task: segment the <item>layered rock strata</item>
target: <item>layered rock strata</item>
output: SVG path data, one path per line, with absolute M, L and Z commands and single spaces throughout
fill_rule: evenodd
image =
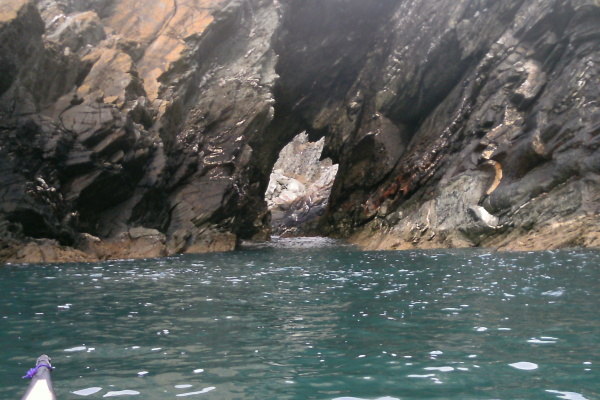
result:
M 0 200 L 4 257 L 16 261 L 52 261 L 53 255 L 38 257 L 39 251 L 23 252 L 19 245 L 54 247 L 58 253 L 76 247 L 87 255 L 81 260 L 165 255 L 182 252 L 233 250 L 238 235 L 266 237 L 264 193 L 250 165 L 254 157 L 247 141 L 270 124 L 274 111 L 271 89 L 275 79 L 275 57 L 270 38 L 278 27 L 279 11 L 272 2 L 172 0 L 126 1 L 101 0 L 89 1 L 47 0 L 38 2 L 15 2 L 3 6 L 0 33 L 2 84 L 0 88 L 0 129 L 2 176 Z
M 325 233 L 347 237 L 371 249 L 392 249 L 483 246 L 504 249 L 540 249 L 579 246 L 599 247 L 599 107 L 599 3 L 592 1 L 453 1 L 431 2 L 404 1 L 395 3 L 371 2 L 373 16 L 352 2 L 336 4 L 346 10 L 355 8 L 353 23 L 341 22 L 327 31 L 297 26 L 286 33 L 281 49 L 293 46 L 314 51 L 280 53 L 281 95 L 284 105 L 315 136 L 326 136 L 326 154 L 341 165 L 322 228 Z M 294 16 L 308 9 L 298 4 Z M 327 11 L 311 17 L 328 19 Z M 350 44 L 336 43 L 334 38 L 349 40 Z M 306 67 L 295 68 L 302 56 Z M 341 29 L 332 39 L 331 29 Z M 354 35 L 358 32 L 371 32 L 368 36 Z M 336 51 L 326 46 L 335 42 Z M 376 27 L 364 26 L 376 20 Z
M 508 249 L 539 249 L 580 246 L 599 246 L 600 176 L 598 85 L 599 81 L 599 4 L 595 2 L 514 2 L 463 3 L 453 6 L 447 1 L 447 13 L 424 8 L 408 21 L 406 9 L 399 8 L 395 19 L 406 22 L 392 26 L 392 51 L 385 56 L 372 55 L 380 79 L 362 109 L 368 109 L 367 136 L 374 133 L 388 150 L 384 137 L 390 124 L 408 137 L 388 176 L 378 181 L 376 189 L 367 189 L 357 203 L 342 194 L 332 206 L 342 210 L 351 208 L 359 211 L 342 213 L 331 212 L 331 225 L 371 248 L 453 247 L 480 246 Z M 419 24 L 421 37 L 437 37 L 429 46 L 411 46 L 410 35 Z M 336 189 L 340 192 L 357 181 L 347 175 L 349 184 L 340 183 Z M 363 121 L 354 140 L 363 140 L 360 132 Z M 360 78 L 356 90 L 361 90 Z
M 598 102 L 600 87 L 600 4 L 593 0 L 444 0 L 433 2 L 406 0 L 280 0 L 13 0 L 0 5 L 0 259 L 20 262 L 122 258 L 234 249 L 239 239 L 267 239 L 271 220 L 264 198 L 270 174 L 281 149 L 303 130 L 313 142 L 325 137 L 324 156 L 340 165 L 329 203 L 317 231 L 327 235 L 347 237 L 371 249 L 483 246 L 504 249 L 531 249 L 600 245 L 600 112 Z

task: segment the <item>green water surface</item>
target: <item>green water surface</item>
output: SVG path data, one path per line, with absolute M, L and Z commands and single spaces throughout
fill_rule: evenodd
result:
M 115 398 L 136 399 L 339 399 L 556 399 L 587 400 L 600 399 L 600 251 L 566 251 L 531 253 L 492 253 L 478 250 L 442 251 L 364 252 L 323 239 L 281 241 L 275 246 L 226 253 L 92 264 L 0 266 L 0 399 L 19 399 L 28 385 L 21 377 L 42 353 L 50 355 L 56 368 L 52 377 L 59 400 Z

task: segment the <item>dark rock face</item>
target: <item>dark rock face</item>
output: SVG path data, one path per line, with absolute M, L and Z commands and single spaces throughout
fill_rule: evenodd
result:
M 375 228 L 383 242 L 374 247 L 492 246 L 503 248 L 520 248 L 519 238 L 559 230 L 575 225 L 583 236 L 552 234 L 552 238 L 540 239 L 540 248 L 574 245 L 598 245 L 598 172 L 597 129 L 598 107 L 593 100 L 598 90 L 598 36 L 600 26 L 587 19 L 598 15 L 598 5 L 555 1 L 550 3 L 518 2 L 489 3 L 490 8 L 464 14 L 449 36 L 456 36 L 457 43 L 433 51 L 433 55 L 421 59 L 434 60 L 435 65 L 418 66 L 417 71 L 426 71 L 440 64 L 464 63 L 461 77 L 452 70 L 421 78 L 420 91 L 447 92 L 437 106 L 425 101 L 422 105 L 398 104 L 397 95 L 388 100 L 386 90 L 415 92 L 401 77 L 399 85 L 383 87 L 375 97 L 380 113 L 392 120 L 403 122 L 404 115 L 422 115 L 405 152 L 388 178 L 374 191 L 370 191 L 359 214 L 348 225 L 353 227 L 367 222 L 367 227 L 358 234 L 363 241 Z M 499 220 L 493 225 L 469 210 L 482 210 Z M 469 25 L 481 28 L 464 30 Z
M 594 0 L 448 0 L 429 2 L 407 0 L 325 1 L 287 0 L 88 0 L 13 0 L 0 5 L 0 258 L 18 261 L 86 260 L 234 249 L 238 240 L 268 238 L 270 217 L 264 197 L 271 171 L 281 149 L 301 131 L 307 131 L 311 140 L 326 138 L 323 155 L 340 165 L 327 208 L 317 230 L 324 234 L 347 237 L 370 248 L 485 246 L 500 248 L 547 248 L 600 245 L 600 113 L 598 102 L 600 87 L 600 5 Z

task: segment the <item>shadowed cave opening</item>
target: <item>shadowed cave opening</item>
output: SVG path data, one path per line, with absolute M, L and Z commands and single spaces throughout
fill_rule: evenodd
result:
M 325 138 L 310 143 L 307 132 L 301 132 L 280 151 L 278 159 L 274 165 L 265 197 L 271 216 L 271 225 L 272 235 L 282 237 L 292 237 L 315 236 L 319 234 L 319 219 L 325 212 L 339 165 L 333 163 L 329 158 L 321 159 Z

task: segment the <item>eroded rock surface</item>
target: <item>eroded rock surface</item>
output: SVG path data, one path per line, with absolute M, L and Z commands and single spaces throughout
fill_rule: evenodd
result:
M 264 197 L 273 167 L 283 146 L 305 130 L 311 141 L 325 139 L 324 155 L 340 166 L 327 208 L 315 232 L 349 238 L 370 248 L 486 246 L 504 249 L 526 249 L 600 245 L 600 109 L 600 4 L 592 0 L 444 0 L 433 2 L 410 0 L 13 0 L 0 3 L 0 258 L 17 262 L 106 259 L 234 249 L 239 239 L 267 239 L 270 232 L 270 215 Z
M 355 233 L 357 240 L 375 248 L 490 246 L 504 249 L 549 248 L 584 245 L 597 246 L 599 199 L 598 105 L 599 53 L 598 39 L 600 25 L 592 21 L 600 15 L 597 2 L 516 2 L 490 3 L 488 8 L 467 8 L 457 24 L 447 15 L 436 26 L 446 25 L 452 44 L 436 49 L 415 70 L 428 71 L 441 64 L 465 63 L 453 80 L 455 84 L 447 86 L 448 72 L 436 71 L 438 77 L 422 78 L 419 89 L 412 89 L 402 76 L 399 84 L 385 82 L 379 93 L 419 90 L 425 92 L 445 89 L 445 97 L 438 97 L 438 104 L 398 103 L 397 97 L 374 97 L 379 112 L 392 119 L 419 114 L 421 119 L 413 130 L 407 149 L 388 178 L 362 202 L 362 210 L 349 225 L 355 226 L 366 222 L 366 226 Z M 528 246 L 521 244 L 521 235 L 527 238 Z M 481 24 L 487 28 L 470 29 Z M 414 98 L 427 98 L 426 94 Z
M 324 144 L 324 138 L 316 142 L 309 142 L 307 133 L 303 132 L 282 149 L 273 170 L 265 196 L 271 215 L 272 234 L 284 237 L 313 236 L 319 234 L 319 221 L 326 209 L 332 188 L 338 169 L 338 165 L 333 165 L 330 159 L 320 160 Z

